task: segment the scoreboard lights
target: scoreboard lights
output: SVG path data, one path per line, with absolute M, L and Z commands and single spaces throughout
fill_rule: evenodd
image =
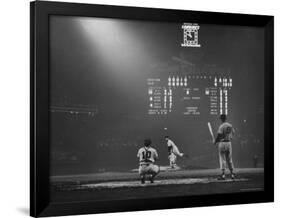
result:
M 223 113 L 228 114 L 229 108 L 229 97 L 230 91 L 233 85 L 233 81 L 231 77 L 227 76 L 194 75 L 187 75 L 183 76 L 171 75 L 165 78 L 167 79 L 157 78 L 151 78 L 147 79 L 148 91 L 149 105 L 148 114 L 153 115 L 166 115 L 173 112 L 180 113 L 184 115 L 200 115 L 204 111 L 201 105 L 202 102 L 208 102 L 208 115 L 218 115 Z M 177 106 L 177 110 L 173 109 Z

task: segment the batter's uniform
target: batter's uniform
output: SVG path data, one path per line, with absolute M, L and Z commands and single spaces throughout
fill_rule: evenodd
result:
M 228 165 L 228 167 L 231 171 L 235 168 L 234 167 L 232 159 L 232 146 L 231 142 L 234 131 L 234 130 L 231 124 L 227 122 L 225 122 L 220 125 L 218 130 L 218 134 L 221 134 L 222 138 L 221 136 L 219 143 L 218 144 L 219 157 L 220 167 L 223 171 L 224 170 L 226 169 L 226 165 Z
M 159 166 L 154 164 L 155 160 L 158 158 L 158 154 L 156 150 L 154 148 L 150 147 L 144 147 L 140 148 L 137 154 L 137 156 L 139 159 L 139 173 L 140 175 L 153 174 L 155 175 L 159 173 L 160 172 L 160 168 Z

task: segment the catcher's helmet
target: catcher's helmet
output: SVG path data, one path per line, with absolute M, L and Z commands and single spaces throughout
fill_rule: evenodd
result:
M 145 139 L 144 142 L 144 146 L 148 147 L 149 146 L 150 146 L 152 142 L 151 139 Z

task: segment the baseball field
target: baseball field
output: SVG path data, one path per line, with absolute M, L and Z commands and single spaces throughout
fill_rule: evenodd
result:
M 107 172 L 88 174 L 73 175 L 51 176 L 51 202 L 58 202 L 81 201 L 97 201 L 116 200 L 131 199 L 152 198 L 178 196 L 185 196 L 240 192 L 259 191 L 263 190 L 264 186 L 264 173 L 263 168 L 250 168 L 236 169 L 236 178 L 233 180 L 228 177 L 224 180 L 218 180 L 217 178 L 220 173 L 220 169 L 189 170 L 173 169 L 163 166 L 160 173 L 152 184 L 148 181 L 144 184 L 140 183 L 139 177 L 136 169 L 126 172 Z

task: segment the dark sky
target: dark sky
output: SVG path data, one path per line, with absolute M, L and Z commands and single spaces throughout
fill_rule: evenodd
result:
M 137 103 L 136 98 L 143 98 L 147 78 L 153 76 L 157 71 L 156 67 L 166 62 L 169 67 L 164 73 L 170 73 L 170 69 L 177 68 L 178 63 L 171 63 L 171 58 L 175 56 L 188 60 L 200 67 L 208 65 L 214 65 L 225 70 L 230 70 L 235 82 L 236 93 L 242 105 L 249 103 L 251 98 L 249 108 L 256 99 L 261 99 L 259 95 L 263 93 L 263 34 L 262 29 L 249 27 L 237 27 L 200 24 L 199 39 L 202 48 L 181 48 L 182 37 L 181 24 L 173 23 L 143 22 L 122 20 L 64 17 L 53 17 L 51 21 L 51 74 L 52 96 L 63 95 L 70 96 L 73 103 L 92 104 L 107 102 L 111 105 L 116 104 L 119 99 L 125 97 Z M 112 98 L 108 102 L 108 97 Z M 113 98 L 117 100 L 112 102 Z

